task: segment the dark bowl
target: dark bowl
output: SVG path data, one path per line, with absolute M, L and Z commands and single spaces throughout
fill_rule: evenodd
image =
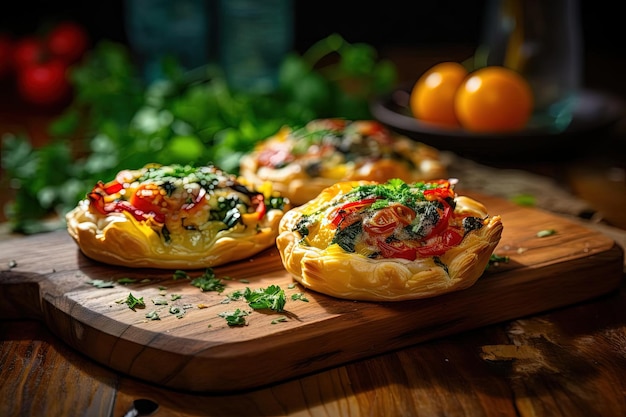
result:
M 440 150 L 450 151 L 462 156 L 480 160 L 501 162 L 511 160 L 553 160 L 574 156 L 585 150 L 581 145 L 585 139 L 593 141 L 593 146 L 599 146 L 604 138 L 608 138 L 610 129 L 624 114 L 624 102 L 618 98 L 605 93 L 589 90 L 581 90 L 577 97 L 572 121 L 566 129 L 560 132 L 540 128 L 530 129 L 508 134 L 480 134 L 469 132 L 461 128 L 444 128 L 434 124 L 421 121 L 412 116 L 409 107 L 410 87 L 401 87 L 389 94 L 372 101 L 370 109 L 375 118 L 393 130 L 415 140 L 432 146 Z

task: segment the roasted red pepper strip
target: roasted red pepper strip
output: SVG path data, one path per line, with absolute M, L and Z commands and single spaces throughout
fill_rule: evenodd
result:
M 439 220 L 438 221 L 427 236 L 424 238 L 427 239 L 437 235 L 443 232 L 448 226 L 451 215 L 453 211 L 450 205 L 445 201 L 441 201 L 445 208 L 441 211 Z
M 114 180 L 107 183 L 106 184 L 100 181 L 97 183 L 97 187 L 95 188 L 102 188 L 103 191 L 109 195 L 117 193 L 123 189 L 123 184 L 117 181 L 118 180 Z
M 160 213 L 147 213 L 137 208 L 126 201 L 115 201 L 105 204 L 104 197 L 102 194 L 97 191 L 93 191 L 87 195 L 93 207 L 102 214 L 107 214 L 113 212 L 120 212 L 125 211 L 131 214 L 138 221 L 146 220 L 151 217 L 157 222 L 161 223 L 165 223 L 165 216 Z
M 256 208 L 255 209 L 256 213 L 258 213 L 258 219 L 260 220 L 265 216 L 267 212 L 267 208 L 265 204 L 264 195 L 262 194 L 257 194 L 253 196 L 252 196 L 251 200 L 252 206 Z
M 424 190 L 423 194 L 427 201 L 431 201 L 440 200 L 444 200 L 448 198 L 454 198 L 454 191 L 450 188 L 449 184 L 445 187 L 439 187 L 431 189 Z
M 343 220 L 350 214 L 370 205 L 377 200 L 373 197 L 357 201 L 347 203 L 338 208 L 336 212 L 331 221 L 332 225 L 338 227 Z
M 136 220 L 141 221 L 153 218 L 155 222 L 161 223 L 165 223 L 165 215 L 161 213 L 157 213 L 153 212 L 147 213 L 135 207 L 129 203 L 125 201 L 117 201 L 112 203 L 109 212 L 120 212 L 125 211 L 131 214 Z

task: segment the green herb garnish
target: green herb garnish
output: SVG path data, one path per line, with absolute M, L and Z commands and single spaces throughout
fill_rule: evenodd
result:
M 250 290 L 250 288 L 246 288 L 244 292 L 244 297 L 250 307 L 256 310 L 263 309 L 270 309 L 278 312 L 283 311 L 286 301 L 285 293 L 278 285 L 271 285 L 265 289 L 262 288 L 254 290 Z
M 296 293 L 291 295 L 291 300 L 297 301 L 295 300 L 297 300 L 305 302 L 309 302 L 308 298 L 306 297 L 304 293 Z
M 220 293 L 224 292 L 225 285 L 220 278 L 216 277 L 213 270 L 209 268 L 205 272 L 202 276 L 196 278 L 191 281 L 191 284 L 199 288 L 204 292 L 210 291 L 214 291 Z
M 98 288 L 113 288 L 116 284 L 112 281 L 96 280 L 89 280 L 88 283 Z
M 139 298 L 136 298 L 131 292 L 127 297 L 124 302 L 127 304 L 130 309 L 134 310 L 137 308 L 142 308 L 146 307 L 144 302 L 143 297 Z
M 236 311 L 225 312 L 219 313 L 218 316 L 224 318 L 229 326 L 242 326 L 246 324 L 245 317 L 250 313 L 239 309 L 234 310 Z
M 536 233 L 536 236 L 540 238 L 541 238 L 556 234 L 556 230 L 552 229 L 545 229 Z

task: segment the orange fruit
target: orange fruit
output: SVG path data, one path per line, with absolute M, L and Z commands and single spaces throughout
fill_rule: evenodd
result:
M 469 74 L 457 91 L 455 99 L 455 113 L 462 127 L 469 131 L 485 133 L 506 132 L 518 131 L 525 127 L 532 114 L 534 102 L 532 90 L 527 80 L 518 73 L 505 67 L 497 66 L 488 66 L 477 70 Z
M 423 121 L 449 126 L 458 126 L 459 123 L 455 113 L 454 104 L 456 92 L 468 73 L 465 67 L 457 62 L 442 62 L 435 65 L 425 72 L 417 81 L 414 85 L 410 97 L 410 109 L 414 117 Z

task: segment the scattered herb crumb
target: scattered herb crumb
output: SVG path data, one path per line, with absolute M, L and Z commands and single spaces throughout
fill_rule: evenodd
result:
M 168 305 L 168 302 L 166 298 L 160 297 L 161 298 L 153 299 L 152 302 L 156 305 Z
M 190 279 L 190 276 L 184 271 L 180 270 L 176 270 L 173 274 L 173 278 L 174 280 L 183 279 Z
M 125 277 L 117 280 L 117 283 L 122 284 L 120 285 L 132 284 L 136 282 L 136 280 L 131 278 Z
M 221 279 L 216 277 L 212 269 L 208 268 L 202 276 L 196 278 L 191 281 L 191 284 L 199 288 L 204 292 L 211 291 L 215 291 L 219 293 L 223 292 L 225 288 L 225 284 L 223 283 Z
M 297 300 L 305 302 L 310 302 L 304 293 L 295 293 L 291 295 L 291 300 L 297 301 Z
M 147 312 L 145 317 L 150 320 L 160 320 L 160 318 L 158 312 L 155 310 L 151 310 L 153 311 Z
M 179 306 L 171 306 L 169 310 L 170 313 L 174 315 L 178 318 L 180 319 L 181 318 L 185 315 L 186 311 L 185 309 Z
M 113 281 L 95 280 L 91 280 L 87 282 L 92 286 L 99 288 L 112 288 L 116 285 Z
M 178 294 L 171 294 L 171 300 L 173 301 L 178 300 L 182 298 L 182 295 Z
M 281 316 L 276 318 L 271 321 L 271 324 L 277 324 L 283 322 L 288 322 L 287 317 L 283 316 Z
M 499 256 L 501 255 L 492 254 L 490 257 L 489 261 L 485 269 L 487 269 L 492 266 L 496 267 L 501 263 L 508 263 L 509 261 L 509 257 L 507 256 Z
M 287 288 L 290 289 L 296 288 L 297 284 L 295 283 L 290 283 Z
M 512 196 L 511 201 L 518 205 L 531 207 L 536 205 L 536 199 L 533 195 L 527 194 L 519 194 L 521 195 Z
M 537 232 L 536 236 L 540 238 L 541 238 L 556 234 L 556 230 L 552 229 L 545 229 L 538 232 Z
M 239 282 L 243 283 L 247 283 L 246 284 L 250 282 L 248 279 L 240 279 Z
M 227 293 L 227 297 L 228 301 L 236 301 L 242 299 L 244 296 L 244 291 L 240 290 L 236 290 L 232 292 L 228 294 Z
M 129 294 L 123 302 L 127 304 L 130 309 L 134 310 L 137 308 L 142 308 L 146 307 L 144 302 L 143 297 L 137 298 L 131 293 L 129 293 Z
M 17 261 L 13 260 L 10 260 L 8 264 L 8 267 L 11 269 L 17 267 Z
M 235 309 L 237 310 L 219 313 L 218 316 L 224 318 L 229 326 L 242 326 L 246 325 L 245 317 L 249 315 L 249 313 L 245 311 L 240 309 Z

